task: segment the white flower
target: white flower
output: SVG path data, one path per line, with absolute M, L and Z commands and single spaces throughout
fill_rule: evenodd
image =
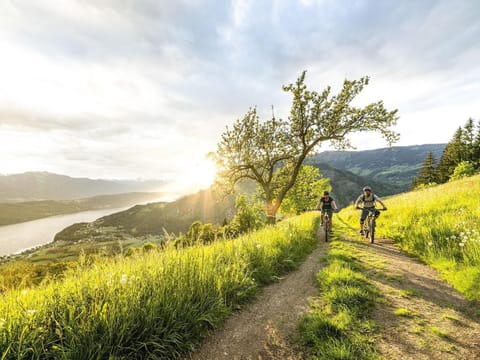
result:
M 262 245 L 257 243 L 256 246 L 258 248 L 262 247 L 260 246 Z
M 30 316 L 32 316 L 38 311 L 34 309 L 28 309 L 27 311 L 26 309 L 26 314 Z
M 459 246 L 463 247 L 463 246 L 466 244 L 462 242 L 458 244 L 460 245 Z
M 122 284 L 126 284 L 128 279 L 128 275 L 126 274 L 122 274 L 120 279 L 120 283 Z
M 432 246 L 433 244 L 434 243 L 430 242 L 429 241 L 428 246 Z

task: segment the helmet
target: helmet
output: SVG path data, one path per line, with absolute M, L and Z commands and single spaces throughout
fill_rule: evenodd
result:
M 324 191 L 323 194 L 325 195 L 329 195 L 329 192 L 328 191 Z
M 363 191 L 372 191 L 371 187 L 369 186 L 365 186 L 363 189 Z

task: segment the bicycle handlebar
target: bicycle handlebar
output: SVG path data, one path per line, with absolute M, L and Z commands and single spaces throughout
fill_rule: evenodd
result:
M 370 208 L 358 207 L 357 205 L 356 209 L 358 210 L 362 210 L 366 209 L 367 210 L 372 210 L 385 211 L 388 209 L 386 208 Z

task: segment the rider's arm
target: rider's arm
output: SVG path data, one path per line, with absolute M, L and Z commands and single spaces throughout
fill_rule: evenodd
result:
M 375 201 L 379 203 L 383 206 L 384 209 L 386 209 L 386 207 L 382 200 L 377 196 L 375 194 Z
M 357 207 L 358 207 L 359 203 L 362 202 L 362 195 L 360 195 L 356 200 L 354 206 Z
M 333 210 L 336 210 L 334 211 L 338 210 L 338 208 L 335 202 L 336 201 L 332 201 L 332 206 Z
M 317 210 L 321 210 L 322 206 L 322 198 L 320 198 L 317 204 L 315 209 Z

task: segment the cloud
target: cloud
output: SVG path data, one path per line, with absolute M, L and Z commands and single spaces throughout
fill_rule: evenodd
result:
M 24 151 L 11 142 L 2 142 L 2 149 L 12 169 L 43 164 L 49 171 L 74 172 L 78 175 L 111 174 L 120 177 L 148 177 L 160 173 L 174 174 L 195 157 L 212 150 L 225 126 L 239 118 L 252 106 L 258 106 L 261 116 L 270 116 L 270 105 L 275 105 L 276 116 L 287 117 L 290 97 L 281 90 L 281 85 L 293 82 L 303 69 L 308 70 L 307 83 L 312 88 L 320 90 L 329 83 L 338 89 L 344 79 L 370 75 L 372 82 L 359 99 L 359 103 L 383 99 L 389 108 L 398 108 L 401 116 L 399 127 L 404 134 L 404 145 L 416 140 L 414 128 L 433 126 L 433 118 L 457 126 L 463 124 L 467 115 L 479 116 L 475 96 L 480 88 L 479 6 L 476 1 L 424 1 L 384 2 L 361 0 L 342 3 L 330 0 L 315 1 L 187 0 L 178 1 L 132 0 L 94 0 L 62 2 L 52 0 L 39 2 L 0 2 L 0 20 L 2 24 L 0 47 L 2 54 L 0 101 L 0 140 L 13 136 L 41 147 L 42 151 Z M 451 135 L 449 124 L 437 132 L 425 142 L 447 141 Z M 372 138 L 371 147 L 385 145 Z

